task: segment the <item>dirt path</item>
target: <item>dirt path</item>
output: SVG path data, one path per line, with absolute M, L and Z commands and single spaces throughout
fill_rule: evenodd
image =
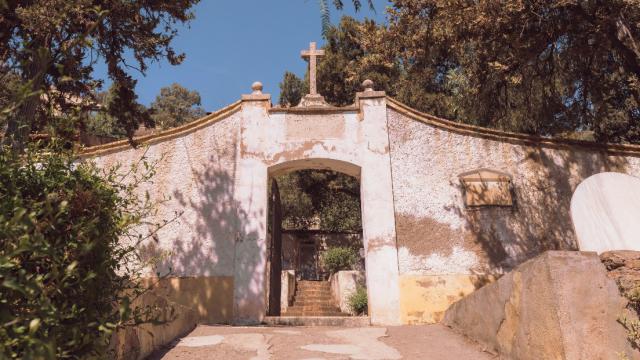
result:
M 199 326 L 186 337 L 174 343 L 173 346 L 151 356 L 150 360 L 195 360 L 212 359 L 235 360 L 313 360 L 362 359 L 373 360 L 416 359 L 461 360 L 468 359 L 472 360 L 495 359 L 490 354 L 483 352 L 478 345 L 440 325 L 349 328 L 327 327 L 242 327 L 220 326 Z

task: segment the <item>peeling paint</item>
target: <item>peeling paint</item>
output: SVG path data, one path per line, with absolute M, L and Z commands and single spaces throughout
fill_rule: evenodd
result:
M 640 148 L 620 145 L 597 147 L 505 133 L 489 129 L 480 129 L 412 113 L 384 96 L 359 99 L 359 113 L 352 110 L 304 113 L 269 111 L 268 96 L 262 95 L 258 101 L 247 100 L 186 126 L 147 138 L 149 148 L 128 149 L 121 143 L 88 149 L 87 155 L 103 155 L 93 160 L 101 167 L 135 163 L 144 155 L 152 162 L 158 161 L 155 183 L 142 185 L 141 194 L 147 190 L 155 202 L 171 197 L 159 207 L 156 220 L 161 221 L 183 212 L 181 217 L 160 230 L 157 241 L 143 244 L 146 258 L 161 256 L 161 261 L 149 273 L 172 271 L 176 276 L 202 279 L 223 278 L 232 280 L 232 310 L 226 310 L 237 321 L 254 323 L 261 320 L 265 311 L 265 290 L 269 279 L 266 273 L 267 183 L 269 176 L 281 172 L 305 168 L 322 168 L 345 172 L 361 180 L 363 236 L 366 247 L 367 278 L 372 322 L 382 324 L 436 322 L 449 305 L 489 279 L 546 250 L 553 249 L 577 249 L 569 211 L 571 195 L 582 179 L 599 172 L 614 171 L 640 176 Z M 513 206 L 468 208 L 464 206 L 459 174 L 478 168 L 487 168 L 510 174 L 513 186 Z M 206 308 L 207 294 L 195 296 L 192 306 Z

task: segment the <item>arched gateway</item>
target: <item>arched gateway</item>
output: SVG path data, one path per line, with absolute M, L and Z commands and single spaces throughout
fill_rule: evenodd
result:
M 146 249 L 152 254 L 164 254 L 159 272 L 171 269 L 173 277 L 161 283 L 158 291 L 198 311 L 203 323 L 259 323 L 267 312 L 267 288 L 268 176 L 296 169 L 332 169 L 357 177 L 361 183 L 362 220 L 370 317 L 373 324 L 427 323 L 440 321 L 444 311 L 454 302 L 523 261 L 549 249 L 578 249 L 570 215 L 571 194 L 582 180 L 595 173 L 611 171 L 640 175 L 639 147 L 623 145 L 596 145 L 584 142 L 539 138 L 462 125 L 419 113 L 375 90 L 369 81 L 352 106 L 338 108 L 326 105 L 318 94 L 308 95 L 300 108 L 272 108 L 270 95 L 263 94 L 261 84 L 254 84 L 252 94 L 242 96 L 242 101 L 183 126 L 137 139 L 147 145 L 134 149 L 125 141 L 87 148 L 84 155 L 103 167 L 137 162 L 143 155 L 158 163 L 154 183 L 145 188 L 156 201 L 171 196 L 159 207 L 158 220 L 171 218 L 175 212 L 183 213 L 178 220 L 161 229 L 155 242 Z

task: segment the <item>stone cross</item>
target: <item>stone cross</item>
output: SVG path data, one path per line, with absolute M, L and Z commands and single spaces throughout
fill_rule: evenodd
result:
M 317 95 L 316 77 L 317 75 L 317 58 L 325 55 L 324 50 L 317 50 L 315 42 L 310 42 L 310 50 L 304 50 L 300 53 L 303 59 L 309 58 L 309 65 L 310 75 L 309 79 L 310 87 L 310 95 Z

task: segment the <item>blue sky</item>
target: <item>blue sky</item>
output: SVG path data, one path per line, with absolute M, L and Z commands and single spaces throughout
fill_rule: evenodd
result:
M 239 99 L 241 94 L 250 93 L 250 86 L 255 80 L 264 83 L 265 92 L 271 94 L 274 104 L 278 101 L 279 90 L 278 85 L 286 69 L 303 76 L 308 63 L 300 58 L 300 51 L 308 47 L 310 41 L 315 41 L 322 45 L 320 12 L 317 0 L 236 0 L 220 2 L 209 0 L 203 0 L 195 9 L 196 19 L 187 27 L 181 28 L 174 44 L 176 50 L 186 53 L 186 59 L 180 66 L 172 66 L 165 62 L 155 63 L 150 66 L 145 76 L 135 73 L 138 83 L 136 89 L 141 103 L 149 105 L 158 93 L 160 88 L 176 82 L 201 94 L 203 107 L 208 111 L 214 111 Z M 388 5 L 388 0 L 375 0 L 376 9 L 375 13 L 364 7 L 356 14 L 350 1 L 345 0 L 345 9 L 340 12 L 332 8 L 332 20 L 335 25 L 342 15 L 350 15 L 360 19 L 365 17 L 385 22 L 385 9 Z M 96 68 L 97 76 L 104 77 L 104 68 Z

